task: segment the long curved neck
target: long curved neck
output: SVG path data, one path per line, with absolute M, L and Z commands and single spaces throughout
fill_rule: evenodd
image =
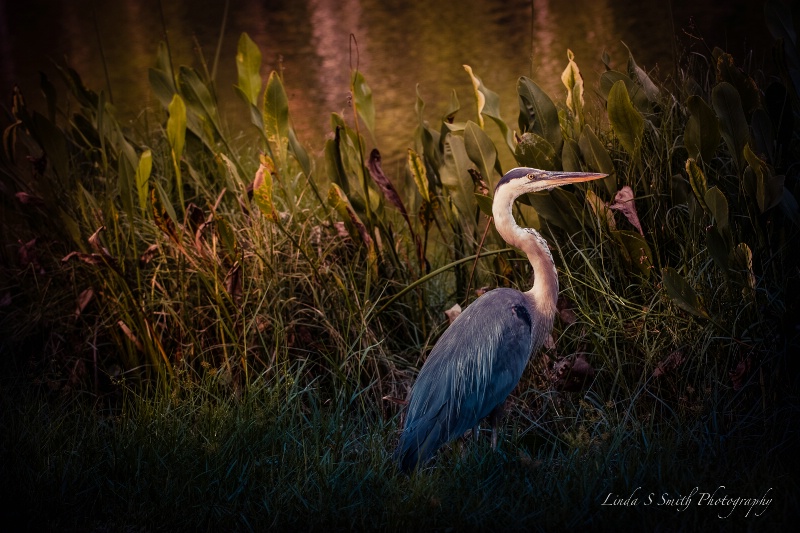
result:
M 514 191 L 500 186 L 495 192 L 495 197 L 493 203 L 493 214 L 496 228 L 502 237 L 507 243 L 520 249 L 526 254 L 533 268 L 534 274 L 534 283 L 531 289 L 524 293 L 535 307 L 546 316 L 551 318 L 556 313 L 558 294 L 558 281 L 556 269 L 550 252 L 546 242 L 542 236 L 532 228 L 522 228 L 515 222 L 512 211 L 513 205 L 516 198 Z

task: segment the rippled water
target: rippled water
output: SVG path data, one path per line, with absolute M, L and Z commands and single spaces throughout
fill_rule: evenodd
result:
M 248 32 L 264 53 L 263 76 L 282 66 L 292 115 L 300 140 L 318 152 L 329 129 L 329 113 L 347 109 L 350 65 L 349 34 L 357 37 L 360 69 L 373 90 L 377 116 L 376 141 L 391 166 L 412 143 L 416 84 L 427 105 L 428 117 L 433 121 L 445 112 L 451 90 L 456 90 L 463 109 L 472 110 L 472 87 L 462 65 L 468 63 L 487 86 L 500 94 L 503 117 L 511 124 L 517 123 L 516 78 L 529 75 L 556 99 L 562 99 L 565 91 L 559 77 L 566 64 L 567 48 L 573 51 L 589 88 L 605 68 L 599 58 L 605 49 L 617 69 L 624 69 L 627 54 L 622 43 L 629 45 L 639 65 L 663 78 L 675 71 L 675 33 L 701 35 L 739 55 L 753 42 L 767 52 L 761 4 L 753 1 L 723 2 L 644 0 L 490 0 L 446 0 L 431 2 L 388 0 L 289 0 L 279 1 L 231 0 L 215 79 L 225 116 L 232 131 L 247 127 L 247 114 L 231 88 L 236 82 L 235 51 L 240 32 Z M 38 70 L 55 77 L 52 60 L 67 61 L 80 72 L 89 88 L 107 90 L 99 41 L 107 63 L 111 94 L 122 118 L 130 121 L 146 107 L 158 105 L 148 86 L 147 68 L 152 65 L 165 27 L 176 64 L 201 65 L 193 48 L 198 43 L 211 70 L 223 20 L 224 2 L 207 0 L 163 0 L 163 24 L 158 1 L 0 0 L 0 87 L 6 107 L 13 83 L 21 85 L 30 102 L 39 103 Z

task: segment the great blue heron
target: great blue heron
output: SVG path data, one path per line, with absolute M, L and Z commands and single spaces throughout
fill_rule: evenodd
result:
M 512 208 L 515 200 L 523 194 L 546 190 L 557 186 L 603 178 L 606 174 L 571 172 L 551 172 L 530 168 L 515 168 L 505 174 L 496 186 L 492 208 L 496 229 L 505 241 L 523 251 L 533 267 L 534 286 L 525 293 L 513 289 L 499 288 L 485 293 L 460 314 L 439 339 L 423 366 L 411 391 L 405 424 L 395 456 L 401 470 L 408 472 L 427 460 L 444 444 L 462 435 L 492 414 L 492 448 L 496 446 L 495 422 L 499 419 L 505 400 L 519 381 L 532 352 L 539 349 L 552 328 L 558 297 L 558 278 L 552 256 L 544 238 L 532 228 L 521 228 L 513 219 Z

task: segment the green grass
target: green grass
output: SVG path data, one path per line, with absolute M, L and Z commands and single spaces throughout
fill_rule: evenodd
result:
M 434 463 L 409 478 L 397 472 L 389 459 L 397 427 L 396 418 L 383 419 L 378 409 L 360 409 L 355 401 L 324 401 L 314 389 L 301 389 L 277 383 L 254 383 L 239 400 L 218 383 L 206 382 L 188 388 L 143 396 L 125 388 L 113 406 L 92 405 L 83 399 L 49 395 L 9 382 L 2 387 L 2 476 L 5 481 L 2 497 L 8 516 L 17 516 L 31 530 L 254 530 L 295 528 L 317 530 L 388 529 L 392 530 L 505 529 L 548 530 L 576 527 L 685 530 L 780 530 L 798 513 L 798 484 L 796 474 L 797 412 L 786 409 L 754 420 L 741 420 L 722 433 L 713 417 L 698 416 L 693 422 L 661 415 L 659 422 L 638 423 L 616 406 L 584 404 L 573 419 L 555 418 L 539 428 L 515 417 L 497 453 L 490 450 L 488 437 L 443 451 Z M 698 494 L 686 509 L 657 505 L 663 493 L 674 498 L 692 491 L 711 492 L 721 485 L 729 495 L 760 499 L 769 488 L 770 506 L 754 508 L 748 518 L 744 508 L 700 506 Z M 625 498 L 639 486 L 639 505 L 631 507 L 602 506 L 609 493 Z M 573 429 L 576 441 L 569 443 L 546 430 L 559 425 Z M 652 506 L 644 506 L 647 493 L 654 493 Z

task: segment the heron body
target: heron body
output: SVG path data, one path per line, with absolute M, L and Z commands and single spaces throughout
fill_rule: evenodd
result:
M 527 256 L 534 270 L 534 285 L 526 292 L 505 288 L 492 290 L 480 297 L 458 316 L 438 341 L 423 366 L 411 391 L 405 424 L 395 456 L 400 468 L 407 473 L 427 460 L 444 444 L 462 435 L 492 413 L 500 409 L 508 396 L 517 384 L 532 353 L 540 348 L 552 328 L 558 294 L 557 272 L 545 240 L 534 229 L 518 227 L 512 215 L 513 202 L 522 194 L 548 189 L 559 185 L 601 178 L 605 174 L 550 172 L 529 168 L 517 168 L 508 172 L 496 186 L 493 204 L 493 214 L 496 228 L 506 242 L 521 249 Z

